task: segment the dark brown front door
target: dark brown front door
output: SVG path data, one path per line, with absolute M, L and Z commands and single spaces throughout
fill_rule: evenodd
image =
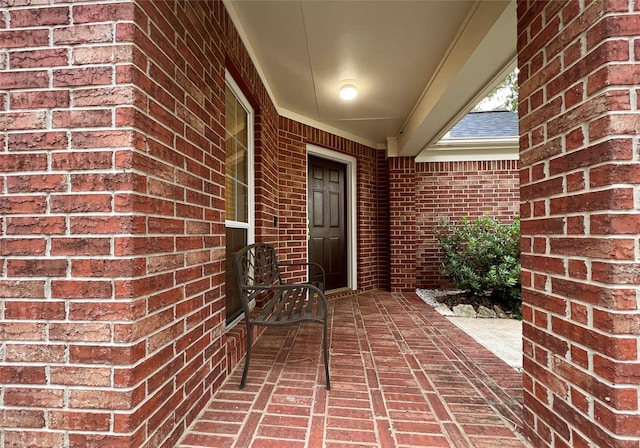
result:
M 329 290 L 347 287 L 347 267 L 346 196 L 346 165 L 314 156 L 309 156 L 308 171 L 308 188 L 309 252 L 310 261 L 320 264 L 326 271 L 326 283 L 325 288 Z

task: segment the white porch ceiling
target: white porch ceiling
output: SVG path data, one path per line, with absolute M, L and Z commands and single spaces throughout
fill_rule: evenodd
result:
M 388 1 L 240 0 L 225 0 L 225 4 L 280 114 L 313 126 L 374 147 L 387 148 L 390 156 L 416 156 L 438 140 L 514 67 L 516 52 L 516 21 L 515 0 L 392 0 Z M 348 81 L 358 87 L 359 95 L 353 102 L 345 102 L 338 98 L 339 87 Z

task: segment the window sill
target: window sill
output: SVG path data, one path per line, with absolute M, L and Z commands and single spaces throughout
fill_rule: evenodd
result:
M 225 331 L 228 332 L 234 328 L 239 322 L 243 320 L 244 316 L 244 312 L 239 315 L 239 316 L 229 323 L 226 324 L 226 326 Z M 249 308 L 252 312 L 255 307 L 256 302 L 254 298 L 249 304 Z

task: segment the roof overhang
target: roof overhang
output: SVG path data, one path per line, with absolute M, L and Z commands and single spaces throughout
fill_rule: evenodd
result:
M 422 151 L 416 158 L 416 162 L 441 162 L 458 161 L 519 160 L 519 139 L 515 137 L 495 138 L 444 138 Z
M 454 2 L 422 1 L 415 2 L 391 1 L 324 1 L 302 0 L 280 1 L 223 0 L 225 5 L 276 108 L 280 115 L 371 147 L 387 150 L 389 156 L 416 157 L 432 146 L 514 68 L 516 55 L 516 0 L 461 0 Z M 355 102 L 346 105 L 337 99 L 337 84 L 350 77 L 356 78 L 361 94 Z
M 417 156 L 438 142 L 442 137 L 515 68 L 517 52 L 515 41 L 515 3 L 479 2 L 466 27 L 460 30 L 460 36 L 454 43 L 448 56 L 443 62 L 442 67 L 428 85 L 423 96 L 397 138 L 397 156 Z M 470 36 L 477 32 L 479 27 L 485 32 L 484 38 L 478 42 Z

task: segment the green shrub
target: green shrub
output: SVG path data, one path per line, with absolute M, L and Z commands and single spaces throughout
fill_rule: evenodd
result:
M 458 289 L 467 290 L 477 295 L 490 295 L 493 301 L 520 316 L 521 303 L 520 260 L 520 221 L 518 216 L 511 225 L 502 224 L 497 220 L 486 215 L 475 220 L 465 218 L 456 223 L 448 221 L 441 222 L 436 229 L 443 254 L 442 273 L 448 277 Z

